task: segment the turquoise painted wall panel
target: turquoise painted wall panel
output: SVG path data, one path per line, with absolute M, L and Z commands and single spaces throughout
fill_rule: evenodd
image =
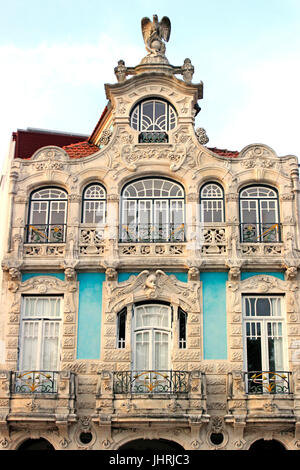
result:
M 165 274 L 170 275 L 175 275 L 179 281 L 184 282 L 188 282 L 188 275 L 187 271 L 183 272 L 168 272 Z
M 227 326 L 226 303 L 226 282 L 228 279 L 228 272 L 201 272 L 200 278 L 202 282 L 203 296 L 203 353 L 204 359 L 219 360 L 227 360 Z
M 273 276 L 282 280 L 284 280 L 284 272 L 242 272 L 241 275 L 241 280 L 244 280 L 249 278 L 250 277 L 258 275 L 268 275 Z
M 24 272 L 26 273 L 22 273 L 22 282 L 23 282 L 33 277 L 42 276 L 52 276 L 64 281 L 65 280 L 65 276 L 63 272 L 59 273 L 52 273 L 46 272 L 48 273 L 43 272 L 39 273 L 30 273 Z
M 127 280 L 133 275 L 137 276 L 140 273 L 133 272 L 129 273 L 125 272 L 121 272 L 119 273 L 118 274 L 118 282 L 122 282 Z
M 183 282 L 187 282 L 188 280 L 188 275 L 186 271 L 184 272 L 174 272 L 176 273 L 170 272 L 165 273 L 168 275 L 175 275 L 179 281 Z M 133 275 L 137 276 L 139 273 L 134 272 L 130 273 L 124 272 L 120 272 L 122 273 L 118 273 L 118 282 L 122 282 L 128 280 L 131 275 Z
M 102 318 L 102 291 L 103 283 L 105 280 L 105 273 L 78 273 L 79 289 L 79 298 L 78 321 L 77 352 L 77 359 L 100 359 L 100 354 L 101 324 Z

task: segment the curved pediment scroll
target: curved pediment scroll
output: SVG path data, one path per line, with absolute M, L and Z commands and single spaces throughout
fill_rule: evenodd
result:
M 20 291 L 24 292 L 41 293 L 39 294 L 50 293 L 62 293 L 66 291 L 67 285 L 66 281 L 63 281 L 57 278 L 50 276 L 36 276 L 38 277 L 33 277 L 25 281 L 20 284 Z
M 63 170 L 66 163 L 68 162 L 69 158 L 68 154 L 61 148 L 57 146 L 47 146 L 39 149 L 32 155 L 31 159 L 34 163 L 37 170 L 50 170 L 48 169 L 57 170 Z
M 242 292 L 246 291 L 256 293 L 266 293 L 273 292 L 282 293 L 286 292 L 288 288 L 286 282 L 275 277 L 270 275 L 256 275 L 251 277 L 240 282 L 240 288 Z
M 161 270 L 152 271 L 144 270 L 136 276 L 133 275 L 126 281 L 118 283 L 114 282 L 107 283 L 108 295 L 108 311 L 118 311 L 121 305 L 125 305 L 132 302 L 151 299 L 168 301 L 178 303 L 185 306 L 189 311 L 196 311 L 200 310 L 199 299 L 199 283 L 191 281 L 186 283 L 179 281 L 175 275 L 168 275 Z

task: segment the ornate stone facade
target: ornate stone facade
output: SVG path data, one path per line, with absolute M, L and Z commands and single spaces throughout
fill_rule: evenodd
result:
M 91 143 L 99 148 L 85 157 L 71 158 L 67 147 L 63 149 L 53 145 L 41 148 L 28 159 L 12 158 L 9 176 L 8 207 L 2 264 L 1 340 L 4 345 L 0 376 L 0 448 L 15 449 L 28 439 L 46 439 L 57 449 L 78 449 L 115 450 L 136 439 L 163 439 L 177 443 L 187 450 L 206 450 L 210 449 L 247 450 L 257 439 L 278 440 L 288 449 L 299 449 L 300 404 L 299 383 L 300 370 L 299 251 L 299 186 L 298 161 L 295 156 L 277 156 L 273 149 L 261 144 L 248 145 L 236 155 L 222 154 L 204 146 L 208 141 L 204 128 L 194 130 L 194 119 L 202 93 L 202 83 L 192 84 L 193 68 L 188 58 L 182 67 L 171 66 L 165 58 L 162 37 L 157 42 L 148 35 L 145 40 L 149 54 L 137 67 L 128 67 L 120 60 L 116 69 L 117 83 L 104 85 L 110 108 L 108 121 L 99 123 Z M 285 364 L 289 382 L 288 393 L 249 394 L 245 377 L 247 373 L 244 296 L 283 299 Z M 63 298 L 59 342 L 59 368 L 54 393 L 24 393 L 14 388 L 19 372 L 23 317 L 23 298 Z M 123 189 L 130 181 L 158 178 L 179 183 L 184 193 L 184 236 L 165 239 L 120 239 L 121 218 L 124 210 Z M 136 306 L 160 305 L 170 309 L 169 352 L 168 372 L 161 383 L 170 387 L 163 394 L 151 389 L 134 394 L 126 381 L 138 382 L 138 378 L 131 373 L 136 362 L 134 343 Z M 31 194 L 35 189 L 59 187 L 67 193 L 66 236 L 58 241 L 48 238 L 46 243 L 28 238 Z M 244 187 L 272 187 L 278 195 L 280 220 L 273 224 L 281 237 L 266 241 L 264 233 L 275 229 L 266 225 L 261 238 L 243 238 L 240 195 Z M 132 124 L 132 112 L 138 104 L 154 97 L 176 110 L 176 125 L 166 131 L 167 142 L 142 142 L 140 132 Z M 92 339 L 84 328 L 93 318 L 93 306 L 83 322 L 83 282 L 87 274 L 102 275 L 100 326 Z M 106 220 L 83 222 L 84 189 L 93 183 L 100 183 L 106 190 Z M 202 187 L 211 182 L 222 187 L 224 216 L 221 221 L 201 220 L 200 195 Z M 215 330 L 209 330 L 208 325 L 216 313 L 207 294 L 208 279 L 218 278 L 217 273 L 227 276 L 212 297 L 225 296 L 220 305 L 224 310 L 224 328 L 215 324 Z M 95 340 L 99 346 L 98 354 L 87 358 L 79 351 L 81 338 L 86 342 Z M 221 340 L 212 354 L 214 331 L 217 337 L 222 328 Z M 178 320 L 182 311 L 187 315 L 185 326 Z M 122 327 L 118 316 L 125 311 L 126 322 Z M 219 352 L 220 343 L 226 353 Z

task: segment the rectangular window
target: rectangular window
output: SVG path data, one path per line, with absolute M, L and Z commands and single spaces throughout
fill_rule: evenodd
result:
M 288 378 L 286 370 L 286 359 L 284 340 L 284 330 L 285 324 L 282 310 L 283 296 L 258 296 L 252 295 L 243 297 L 243 307 L 244 339 L 247 375 L 247 385 L 249 393 L 285 393 L 288 388 Z
M 125 348 L 125 343 L 126 323 L 126 308 L 125 308 L 118 314 L 117 323 L 118 321 L 117 328 L 117 348 L 121 349 Z
M 42 296 L 28 296 L 22 298 L 22 306 L 20 338 L 19 363 L 19 370 L 50 371 L 57 371 L 59 367 L 60 339 L 62 302 L 62 297 Z
M 180 349 L 184 349 L 186 348 L 187 338 L 186 333 L 186 329 L 187 315 L 184 311 L 179 308 L 178 314 L 179 328 L 179 347 Z

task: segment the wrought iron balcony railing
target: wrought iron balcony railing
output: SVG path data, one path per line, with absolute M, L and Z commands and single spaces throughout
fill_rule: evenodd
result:
M 122 225 L 121 228 L 120 238 L 120 242 L 144 242 L 185 242 L 185 229 L 184 224 L 170 224 L 136 224 Z
M 26 243 L 65 243 L 66 237 L 66 224 L 30 224 L 26 226 Z
M 250 243 L 268 243 L 281 242 L 281 224 L 277 223 L 240 223 L 240 230 L 241 242 Z
M 12 393 L 24 394 L 33 393 L 41 393 L 39 394 L 48 393 L 57 393 L 57 381 L 59 372 L 53 371 L 17 371 L 12 373 Z
M 247 394 L 287 394 L 291 393 L 291 372 L 277 371 L 255 371 L 251 372 L 245 372 L 246 390 Z
M 165 132 L 141 132 L 139 135 L 139 143 L 168 143 L 168 134 Z
M 114 372 L 113 385 L 114 393 L 118 394 L 185 394 L 189 392 L 189 372 L 185 371 L 121 371 L 119 372 Z

